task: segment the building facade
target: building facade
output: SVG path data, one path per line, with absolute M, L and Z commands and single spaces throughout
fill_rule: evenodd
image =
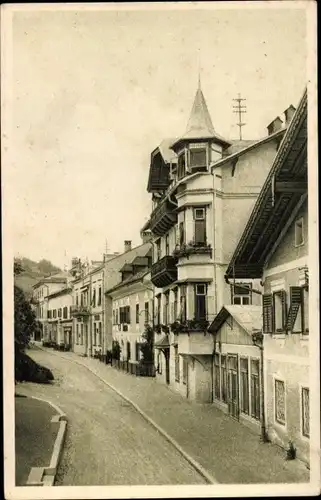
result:
M 265 397 L 264 408 L 268 437 L 291 452 L 295 449 L 298 456 L 308 463 L 310 448 L 310 396 L 309 351 L 309 262 L 308 229 L 307 166 L 307 96 L 305 92 L 295 113 L 278 152 L 273 165 L 233 256 L 227 272 L 227 277 L 236 276 L 240 278 L 261 278 L 264 288 L 262 312 L 263 318 L 264 376 Z M 310 451 L 317 453 L 313 448 L 312 442 Z
M 44 344 L 48 343 L 51 345 L 64 350 L 70 350 L 72 346 L 72 306 L 73 300 L 72 291 L 72 287 L 65 287 L 51 294 L 47 297 L 47 312 L 48 332 L 46 340 L 44 340 Z
M 152 322 L 153 286 L 150 280 L 151 254 L 151 248 L 145 257 L 138 256 L 134 258 L 131 263 L 125 264 L 120 270 L 123 281 L 105 293 L 112 298 L 113 343 L 118 343 L 120 350 L 120 355 L 119 360 L 124 364 L 122 365 L 129 373 L 140 374 L 137 366 L 142 359 L 142 355 L 140 347 L 144 340 L 143 335 L 147 324 Z
M 152 196 L 153 209 L 148 222 L 143 228 L 152 230 L 154 259 L 150 277 L 155 287 L 155 307 L 160 334 L 156 339 L 155 346 L 160 342 L 169 346 L 161 348 L 159 356 L 163 364 L 169 363 L 169 377 L 157 377 L 190 398 L 205 402 L 212 402 L 212 390 L 211 369 L 214 346 L 213 336 L 207 333 L 207 328 L 224 304 L 260 304 L 260 298 L 251 292 L 251 287 L 260 288 L 260 280 L 251 280 L 241 289 L 225 283 L 225 272 L 238 240 L 270 169 L 278 147 L 285 131 L 275 119 L 269 128 L 269 135 L 260 141 L 228 141 L 215 132 L 202 91 L 199 86 L 196 94 L 186 132 L 182 137 L 166 144 L 173 151 L 164 153 L 164 144 L 152 153 L 148 185 L 148 190 Z M 161 335 L 167 335 L 167 329 L 160 326 L 169 328 L 168 342 Z

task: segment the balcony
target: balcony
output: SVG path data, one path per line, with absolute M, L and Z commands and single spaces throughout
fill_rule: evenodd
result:
M 207 255 L 212 256 L 212 249 L 211 245 L 206 243 L 207 242 L 198 242 L 192 241 L 187 244 L 180 244 L 182 245 L 176 247 L 173 253 L 173 256 L 177 258 L 184 257 L 189 258 L 190 255 Z
M 169 229 L 177 223 L 177 214 L 178 213 L 174 212 L 174 207 L 167 201 L 157 206 L 153 211 L 151 215 L 150 224 L 150 228 L 153 233 L 157 236 L 162 236 L 167 233 Z
M 89 307 L 88 306 L 80 305 L 76 305 L 71 307 L 71 315 L 75 317 L 88 316 L 90 315 Z
M 162 288 L 169 285 L 177 280 L 177 269 L 176 265 L 178 260 L 174 257 L 167 255 L 155 263 L 153 265 L 151 269 L 151 280 L 154 285 L 158 288 Z

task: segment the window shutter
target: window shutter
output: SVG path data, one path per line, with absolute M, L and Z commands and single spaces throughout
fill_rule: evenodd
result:
M 273 325 L 273 317 L 272 298 L 272 294 L 264 294 L 263 297 L 263 332 L 266 333 L 272 333 Z
M 297 286 L 293 286 L 295 287 L 290 287 L 290 307 L 286 322 L 286 330 L 289 331 L 293 331 L 294 326 L 300 306 L 302 306 L 302 288 Z
M 282 323 L 284 330 L 286 326 L 287 312 L 287 302 L 286 291 L 283 290 L 279 293 L 281 293 L 282 311 Z

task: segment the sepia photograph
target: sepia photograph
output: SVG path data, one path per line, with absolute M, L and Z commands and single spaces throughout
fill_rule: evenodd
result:
M 318 213 L 316 3 L 312 1 L 46 3 L 1 5 L 1 82 L 3 311 L 4 477 L 6 499 L 55 499 L 298 496 L 320 494 L 320 409 Z

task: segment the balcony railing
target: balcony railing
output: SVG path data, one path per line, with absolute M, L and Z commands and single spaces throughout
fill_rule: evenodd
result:
M 174 208 L 167 200 L 156 207 L 153 211 L 151 215 L 150 224 L 150 228 L 153 233 L 158 236 L 164 235 L 173 226 L 177 223 L 177 214 L 174 210 Z
M 157 288 L 161 288 L 166 286 L 172 283 L 177 280 L 177 269 L 176 265 L 178 260 L 172 256 L 167 255 L 155 263 L 153 265 L 151 269 L 151 281 Z
M 76 317 L 79 316 L 86 316 L 90 315 L 89 307 L 84 305 L 74 305 L 76 306 L 71 306 L 71 315 Z
M 196 316 L 196 318 L 183 321 L 176 321 L 170 325 L 170 329 L 174 334 L 194 332 L 206 332 L 210 324 L 210 320 L 206 317 L 202 318 L 197 318 Z
M 187 257 L 187 258 L 191 255 L 207 255 L 211 256 L 212 254 L 212 249 L 211 245 L 206 242 L 200 242 L 190 241 L 189 243 L 185 243 L 177 246 L 173 252 L 173 256 L 177 258 L 183 257 Z

